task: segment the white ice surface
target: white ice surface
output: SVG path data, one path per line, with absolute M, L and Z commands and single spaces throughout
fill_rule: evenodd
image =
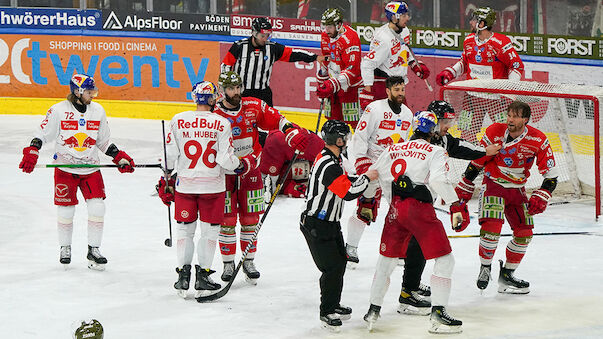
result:
M 106 338 L 296 338 L 303 337 L 356 338 L 427 338 L 428 317 L 403 316 L 396 313 L 402 268 L 395 269 L 379 321 L 369 335 L 361 318 L 368 308 L 369 293 L 383 220 L 388 205 L 383 203 L 377 223 L 367 228 L 359 248 L 360 263 L 357 269 L 346 272 L 342 303 L 353 308 L 353 316 L 337 336 L 321 330 L 318 318 L 319 293 L 317 272 L 297 223 L 303 200 L 280 197 L 275 203 L 260 232 L 256 262 L 262 275 L 257 286 L 248 285 L 240 274 L 229 293 L 223 299 L 204 304 L 179 298 L 174 291 L 176 247 L 168 248 L 162 244 L 168 233 L 166 207 L 152 193 L 161 172 L 157 169 L 138 168 L 134 174 L 120 174 L 114 169 L 103 169 L 107 195 L 104 239 L 101 249 L 109 261 L 105 272 L 91 271 L 86 266 L 86 205 L 77 206 L 73 239 L 73 260 L 67 271 L 58 262 L 59 250 L 56 231 L 56 209 L 52 202 L 53 170 L 37 168 L 32 174 L 24 174 L 17 169 L 23 147 L 29 144 L 33 130 L 44 116 L 0 116 L 0 178 L 0 251 L 0 338 L 70 338 L 73 324 L 82 319 L 96 318 L 103 324 Z M 535 236 L 516 275 L 530 282 L 532 292 L 527 295 L 501 295 L 496 292 L 498 267 L 494 265 L 494 280 L 482 296 L 474 285 L 479 265 L 477 253 L 478 238 L 450 239 L 456 261 L 449 311 L 464 322 L 464 332 L 454 338 L 603 338 L 603 237 L 599 235 Z M 160 121 L 109 118 L 113 141 L 140 163 L 156 162 L 162 153 Z M 535 232 L 601 231 L 603 227 L 593 221 L 594 206 L 586 204 L 569 204 L 551 207 L 544 214 L 535 218 Z M 54 146 L 44 145 L 38 163 L 50 163 Z M 495 259 L 503 258 L 508 237 L 501 239 Z M 216 253 L 214 264 L 217 281 L 222 267 L 220 254 Z M 478 234 L 477 219 L 473 218 L 471 225 L 463 234 Z M 428 283 L 433 263 L 429 260 L 422 281 Z M 354 208 L 350 202 L 344 212 L 344 223 Z M 445 225 L 449 225 L 448 216 L 441 212 Z M 510 232 L 506 224 L 502 232 Z

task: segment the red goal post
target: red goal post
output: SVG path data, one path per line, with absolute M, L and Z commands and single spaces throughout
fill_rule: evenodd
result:
M 589 196 L 595 198 L 595 211 L 597 219 L 601 214 L 601 142 L 600 138 L 601 120 L 600 111 L 603 100 L 603 87 L 567 84 L 551 84 L 523 81 L 512 81 L 504 79 L 474 80 L 455 81 L 440 89 L 440 97 L 454 107 L 456 114 L 456 121 L 450 132 L 455 136 L 474 142 L 480 141 L 486 127 L 495 122 L 506 122 L 506 108 L 514 99 L 529 103 L 532 113 L 529 124 L 544 132 L 551 143 L 557 165 L 560 169 L 559 186 L 553 195 L 569 201 Z M 459 180 L 467 165 L 467 161 L 451 159 L 450 163 L 453 180 Z M 534 165 L 525 188 L 531 189 L 538 188 L 542 182 L 542 177 Z

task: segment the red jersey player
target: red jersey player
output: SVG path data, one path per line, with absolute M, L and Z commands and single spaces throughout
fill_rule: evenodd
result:
M 259 217 L 264 210 L 263 185 L 260 170 L 257 168 L 262 149 L 259 140 L 258 128 L 269 130 L 279 129 L 285 133 L 285 138 L 289 146 L 301 152 L 308 146 L 310 132 L 295 126 L 288 121 L 275 109 L 269 106 L 262 100 L 251 97 L 241 97 L 241 88 L 242 80 L 236 72 L 228 71 L 220 74 L 218 82 L 223 95 L 223 100 L 214 107 L 214 112 L 226 118 L 231 124 L 235 153 L 244 163 L 244 170 L 235 172 L 231 171 L 226 172 L 226 198 L 225 213 L 219 236 L 219 243 L 224 263 L 224 269 L 221 279 L 228 282 L 234 273 L 234 259 L 236 252 L 236 236 L 235 229 L 238 215 L 241 226 L 240 244 L 244 250 L 254 236 Z M 255 241 L 243 264 L 243 270 L 250 282 L 254 283 L 260 276 L 253 261 L 256 250 Z
M 339 9 L 329 8 L 323 13 L 321 21 L 323 28 L 321 36 L 321 49 L 323 54 L 329 57 L 325 62 L 320 64 L 317 74 L 319 85 L 317 92 L 318 98 L 327 99 L 331 108 L 325 108 L 325 115 L 326 119 L 343 120 L 355 128 L 360 116 L 359 115 L 358 93 L 362 80 L 360 72 L 361 48 L 359 36 L 350 26 L 343 23 L 343 16 Z
M 491 264 L 498 242 L 505 216 L 513 231 L 513 237 L 506 247 L 506 263 L 500 262 L 500 270 L 498 291 L 502 293 L 529 293 L 529 283 L 514 277 L 513 273 L 520 263 L 532 238 L 533 221 L 532 216 L 545 210 L 552 193 L 556 186 L 558 173 L 550 144 L 544 133 L 527 124 L 532 113 L 528 104 L 516 100 L 507 107 L 507 124 L 496 123 L 487 128 L 481 143 L 484 146 L 497 143 L 502 145 L 501 152 L 494 156 L 488 156 L 472 161 L 455 190 L 461 199 L 469 200 L 473 194 L 474 186 L 473 181 L 481 169 L 485 169 L 483 183 L 485 187 L 480 196 L 479 213 L 479 222 L 481 226 L 479 252 L 481 267 L 477 282 L 478 289 L 485 289 L 490 279 Z M 530 174 L 529 170 L 535 162 L 544 179 L 541 188 L 534 191 L 528 201 L 524 186 Z
M 482 7 L 474 11 L 470 23 L 473 31 L 465 39 L 463 45 L 463 52 L 460 60 L 451 67 L 447 67 L 437 75 L 436 81 L 441 87 L 465 73 L 468 79 L 507 79 L 519 81 L 524 71 L 524 66 L 509 38 L 502 34 L 491 31 L 496 19 L 496 14 L 490 7 Z M 480 109 L 470 113 L 467 119 L 471 121 L 471 127 L 463 132 L 461 137 L 469 141 L 476 141 L 476 129 L 480 127 L 487 109 Z M 475 107 L 491 107 L 496 104 L 497 107 L 490 110 L 503 111 L 510 101 L 493 100 L 488 98 L 472 97 L 472 100 L 480 101 L 471 105 Z

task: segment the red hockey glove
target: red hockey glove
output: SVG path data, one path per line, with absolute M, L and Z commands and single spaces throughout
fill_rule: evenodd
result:
M 244 175 L 248 174 L 250 170 L 256 168 L 257 164 L 257 158 L 255 154 L 252 153 L 240 158 L 240 164 L 234 171 L 236 174 L 244 176 Z
M 360 91 L 359 96 L 359 101 L 361 109 L 364 110 L 370 103 L 374 101 L 374 94 L 372 90 L 372 87 L 370 91 L 366 90 L 366 87 Z
M 372 161 L 367 157 L 362 157 L 357 159 L 355 163 L 356 173 L 357 175 L 361 175 L 367 172 L 367 171 L 372 164 Z
M 117 155 L 114 158 L 112 162 L 119 166 L 117 167 L 120 173 L 130 173 L 134 171 L 134 168 L 135 164 L 132 158 L 129 156 L 123 151 L 119 151 Z
M 467 206 L 467 204 L 458 201 L 453 203 L 450 207 L 451 222 L 453 230 L 460 232 L 466 229 L 470 222 L 470 218 Z
M 174 200 L 175 182 L 175 178 L 170 178 L 166 184 L 165 177 L 161 177 L 157 185 L 156 184 L 156 189 L 160 198 L 165 205 L 169 206 Z
M 31 173 L 34 169 L 38 159 L 39 155 L 39 149 L 33 146 L 28 146 L 30 147 L 25 147 L 23 150 L 23 156 L 22 160 L 19 165 L 19 168 L 21 168 L 23 172 L 27 173 Z
M 307 189 L 307 185 L 303 183 L 298 183 L 293 180 L 289 180 L 289 182 L 285 187 L 283 191 L 284 194 L 290 196 L 288 197 L 297 198 L 304 198 Z
M 421 79 L 425 79 L 429 77 L 430 73 L 430 72 L 427 66 L 421 61 L 417 60 L 414 60 L 409 63 L 409 66 L 414 73 Z
M 328 80 L 323 82 L 317 89 L 316 93 L 319 98 L 326 98 L 330 97 L 340 90 L 340 86 L 339 82 L 335 79 L 332 78 Z
M 292 126 L 284 132 L 286 133 L 285 139 L 288 145 L 294 149 L 299 151 L 301 155 L 309 143 L 311 136 L 307 129 Z
M 373 198 L 365 198 L 364 196 L 360 196 L 359 201 L 357 212 L 357 217 L 361 220 L 368 224 L 376 220 L 377 212 L 377 200 Z
M 535 215 L 544 212 L 548 204 L 548 201 L 551 197 L 551 193 L 545 189 L 538 189 L 533 192 L 529 200 L 528 207 L 528 213 L 531 215 Z
M 441 86 L 443 86 L 455 78 L 454 75 L 449 68 L 446 68 L 436 76 L 436 83 Z
M 317 69 L 316 78 L 319 86 L 324 82 L 328 80 L 329 78 L 329 76 L 327 68 L 321 65 Z
M 457 194 L 458 198 L 461 200 L 468 201 L 472 198 L 475 187 L 474 183 L 463 177 L 461 180 L 454 189 Z

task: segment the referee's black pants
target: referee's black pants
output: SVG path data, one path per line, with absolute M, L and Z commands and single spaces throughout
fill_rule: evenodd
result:
M 273 107 L 273 105 L 272 92 L 270 87 L 268 87 L 264 89 L 245 89 L 241 95 L 243 96 L 241 97 L 254 97 L 262 100 L 271 107 Z
M 313 217 L 307 216 L 300 226 L 300 228 L 305 238 L 316 266 L 322 273 L 319 281 L 321 293 L 320 316 L 334 313 L 336 307 L 340 306 L 341 295 L 343 287 L 343 279 L 346 267 L 346 256 L 345 245 L 339 222 L 333 222 L 323 221 Z

